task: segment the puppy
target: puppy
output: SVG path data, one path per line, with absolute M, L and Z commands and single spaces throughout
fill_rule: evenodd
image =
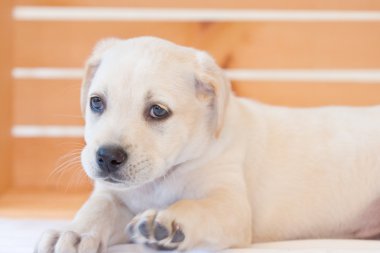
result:
M 266 105 L 234 96 L 230 89 L 230 84 L 212 58 L 204 52 L 181 46 L 154 37 L 141 37 L 127 40 L 107 39 L 98 44 L 86 64 L 81 97 L 82 110 L 85 118 L 85 147 L 82 153 L 82 163 L 87 175 L 95 181 L 95 188 L 90 198 L 79 211 L 69 227 L 62 231 L 47 231 L 37 244 L 35 252 L 105 252 L 108 246 L 131 241 L 158 249 L 183 250 L 198 248 L 216 250 L 232 247 L 243 247 L 256 242 L 310 238 L 375 238 L 380 235 L 380 107 L 330 107 L 311 109 L 292 109 Z

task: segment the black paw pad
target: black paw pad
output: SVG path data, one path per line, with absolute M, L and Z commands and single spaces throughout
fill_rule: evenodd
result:
M 179 243 L 184 241 L 185 237 L 185 236 L 181 229 L 177 229 L 174 233 L 173 237 L 171 241 L 173 243 Z
M 157 223 L 154 230 L 154 238 L 158 241 L 162 240 L 168 237 L 169 236 L 169 232 L 166 227 L 159 223 Z
M 146 238 L 148 239 L 149 237 L 149 233 L 150 235 L 149 230 L 148 223 L 145 221 L 141 223 L 138 227 L 139 230 L 141 234 L 142 235 Z
M 129 224 L 127 227 L 127 232 L 129 236 L 130 234 L 130 236 L 134 234 L 134 224 Z

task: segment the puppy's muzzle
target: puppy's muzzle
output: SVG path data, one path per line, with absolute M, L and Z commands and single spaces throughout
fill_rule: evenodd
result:
M 97 163 L 99 167 L 104 174 L 107 174 L 115 172 L 123 166 L 127 160 L 128 156 L 127 154 L 122 147 L 115 145 L 104 145 L 106 146 L 102 146 L 97 150 L 96 155 L 96 157 Z

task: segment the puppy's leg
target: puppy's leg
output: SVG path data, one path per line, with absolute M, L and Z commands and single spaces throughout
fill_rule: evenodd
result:
M 149 210 L 136 216 L 126 228 L 131 237 L 136 243 L 140 243 L 156 249 L 173 250 L 173 249 L 184 250 L 191 249 L 195 247 L 202 247 L 214 250 L 230 247 L 235 247 L 247 245 L 251 242 L 251 217 L 250 208 L 246 196 L 239 193 L 224 189 L 212 191 L 207 198 L 196 200 L 181 200 L 175 203 L 165 210 Z
M 70 225 L 62 231 L 46 231 L 41 237 L 35 248 L 35 253 L 80 253 L 84 252 L 89 253 L 98 253 L 105 252 L 108 245 L 124 242 L 126 241 L 123 231 L 125 226 L 130 220 L 132 216 L 127 208 L 120 203 L 110 194 L 99 191 L 95 191 L 89 199 L 79 211 Z

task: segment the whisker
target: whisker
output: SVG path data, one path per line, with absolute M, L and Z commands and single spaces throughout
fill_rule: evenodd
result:
M 75 183 L 77 184 L 73 185 L 77 187 L 84 184 L 93 186 L 93 183 L 87 175 L 83 170 L 77 170 L 76 173 L 76 178 Z
M 81 174 L 82 171 L 79 168 L 78 170 L 78 166 L 72 169 L 76 169 L 75 170 L 71 175 L 66 186 L 65 192 L 66 192 L 70 189 L 68 188 L 75 188 L 76 185 L 77 187 L 77 184 L 74 184 L 75 178 L 78 178 L 78 174 Z
M 59 180 L 63 174 L 69 170 L 74 164 L 78 164 L 79 162 L 75 160 L 72 160 L 68 161 L 63 164 L 51 173 L 50 173 L 48 177 L 48 181 L 53 180 L 51 179 Z
M 80 161 L 80 154 L 78 153 L 74 153 L 76 154 L 65 155 L 67 156 L 61 159 L 60 159 L 58 164 L 55 168 L 50 174 L 54 175 L 55 174 L 61 170 L 61 169 L 66 167 L 66 165 L 71 163 L 72 162 L 76 161 Z
M 67 180 L 66 185 L 67 187 L 67 183 L 71 181 L 71 178 L 73 174 L 73 170 L 77 171 L 79 167 L 79 163 L 75 162 L 71 164 L 70 165 L 64 172 L 69 173 L 71 174 L 70 178 Z M 64 173 L 61 173 L 59 176 L 57 182 L 56 180 L 56 185 L 57 187 L 62 186 L 61 183 L 62 178 Z
M 57 163 L 64 161 L 66 159 L 70 158 L 74 156 L 80 157 L 81 152 L 78 150 L 76 151 L 74 151 L 61 156 L 62 157 L 58 158 Z
M 61 169 L 57 172 L 56 172 L 54 176 L 58 176 L 58 181 L 62 177 L 64 173 L 68 172 L 72 169 L 74 165 L 78 165 L 80 164 L 79 161 L 73 159 L 73 160 L 66 162 L 64 166 L 60 168 Z
M 47 178 L 47 182 L 48 181 L 52 180 L 52 178 L 56 178 L 55 183 L 55 185 L 57 188 L 61 181 L 63 175 L 67 172 L 71 171 L 74 166 L 76 167 L 76 168 L 80 166 L 81 162 L 80 156 L 81 152 L 81 149 L 77 148 L 72 150 L 66 154 L 62 155 L 58 160 L 54 169 L 49 174 Z

